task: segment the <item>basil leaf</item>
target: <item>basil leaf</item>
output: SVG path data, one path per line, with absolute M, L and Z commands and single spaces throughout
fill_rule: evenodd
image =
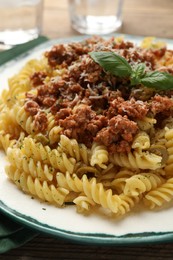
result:
M 154 71 L 152 72 L 147 72 L 143 78 L 141 78 L 140 82 L 144 85 L 151 88 L 156 88 L 160 90 L 162 90 L 173 89 L 173 76 L 170 74 L 164 72 Z
M 129 64 L 125 58 L 113 52 L 101 51 L 103 52 L 90 52 L 89 54 L 93 60 L 97 63 L 107 72 L 108 72 L 113 75 L 120 77 L 129 77 L 130 79 L 130 83 L 132 86 L 135 85 L 142 84 L 147 87 L 156 89 L 161 90 L 173 89 L 173 77 L 171 74 L 163 72 L 156 71 L 152 71 L 146 72 L 146 65 L 143 63 L 138 64 L 133 67 Z
M 143 76 L 145 73 L 146 65 L 143 63 L 139 63 L 141 64 L 137 64 L 133 69 L 133 71 L 137 78 L 139 78 L 143 77 Z
M 104 51 L 100 52 L 90 52 L 89 54 L 93 60 L 97 63 L 106 71 L 112 74 L 113 75 L 121 77 L 128 77 L 130 76 L 132 72 L 132 68 L 131 67 L 124 57 L 122 57 L 113 52 L 109 52 Z
M 143 63 L 139 64 L 137 64 L 133 69 L 130 77 L 131 79 L 131 85 L 136 85 L 140 83 L 140 79 L 144 76 L 146 67 L 147 66 Z

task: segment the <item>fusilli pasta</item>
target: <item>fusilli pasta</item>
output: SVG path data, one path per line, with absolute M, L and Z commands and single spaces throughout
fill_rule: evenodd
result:
M 45 52 L 42 57 L 28 61 L 22 69 L 8 80 L 8 89 L 2 90 L 0 104 L 0 148 L 5 152 L 8 164 L 5 169 L 7 176 L 24 192 L 43 201 L 62 207 L 71 203 L 76 206 L 77 212 L 87 214 L 94 209 L 117 216 L 126 214 L 139 203 L 144 204 L 150 208 L 160 207 L 173 199 L 173 124 L 172 109 L 173 105 L 172 90 L 170 86 L 165 90 L 160 91 L 156 87 L 150 88 L 141 83 L 135 84 L 136 68 L 143 68 L 143 76 L 150 72 L 159 73 L 160 67 L 164 66 L 165 71 L 169 72 L 172 61 L 172 53 L 165 47 L 162 57 L 158 56 L 153 46 L 152 40 L 144 41 L 140 48 L 135 45 L 111 38 L 110 40 L 100 39 L 101 43 L 94 38 L 79 43 L 61 44 L 50 50 Z M 134 78 L 117 76 L 110 71 L 105 70 L 101 64 L 92 57 L 92 52 L 96 53 L 103 49 L 105 55 L 114 53 L 127 61 L 132 69 Z M 143 52 L 141 48 L 146 48 Z

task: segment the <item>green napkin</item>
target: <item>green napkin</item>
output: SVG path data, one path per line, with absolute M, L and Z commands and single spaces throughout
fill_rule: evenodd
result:
M 8 50 L 7 50 L 0 52 L 0 65 L 4 64 L 5 63 L 22 54 L 47 41 L 48 39 L 47 37 L 43 36 L 39 36 L 39 37 L 33 40 L 23 44 L 18 45 Z
M 7 219 L 9 218 L 5 216 L 3 216 L 4 220 L 5 218 L 8 224 L 10 222 L 11 231 L 10 228 L 6 226 L 7 225 L 3 223 L 2 225 L 1 221 L 2 222 L 0 219 L 0 230 L 3 230 L 3 235 L 4 235 L 3 237 L 1 233 L 0 244 L 0 254 L 2 254 L 12 249 L 19 247 L 23 245 L 38 235 L 39 234 L 35 231 L 20 225 L 11 220 Z M 5 235 L 5 231 L 7 228 L 7 232 Z M 2 218 L 2 214 L 0 213 L 1 218 Z
M 21 230 L 22 230 L 22 226 L 20 224 L 16 223 L 15 223 L 10 219 L 4 215 L 5 214 L 0 213 L 0 240 L 5 237 L 9 236 Z M 1 251 L 1 247 L 0 249 Z
M 15 233 L 14 234 L 7 237 L 3 238 L 0 239 L 0 254 L 2 254 L 9 251 L 10 250 L 21 246 L 28 242 L 32 239 L 38 235 L 37 233 L 27 228 L 21 228 L 23 229 Z
M 0 254 L 4 253 L 14 248 L 16 248 L 24 244 L 33 238 L 38 235 L 38 233 L 12 220 L 0 211 Z M 26 52 L 43 43 L 47 41 L 49 39 L 48 38 L 44 36 L 40 36 L 40 37 L 26 43 L 18 45 L 8 50 L 1 52 L 0 53 L 0 65 L 2 65 L 7 62 Z
M 4 214 L 1 211 L 0 214 L 0 254 L 4 253 L 10 250 L 18 247 L 23 245 L 38 235 L 38 233 L 37 232 L 18 223 L 12 220 Z

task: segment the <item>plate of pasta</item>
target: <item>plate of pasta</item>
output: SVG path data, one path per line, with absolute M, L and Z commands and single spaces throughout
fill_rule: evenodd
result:
M 0 111 L 0 170 L 0 207 L 2 211 L 14 219 L 31 227 L 55 236 L 67 238 L 85 243 L 112 244 L 127 244 L 169 241 L 173 241 L 173 227 L 172 223 L 173 205 L 173 50 L 173 42 L 169 40 L 161 40 L 150 37 L 145 38 L 126 35 L 116 35 L 104 38 L 97 36 L 55 40 L 49 42 L 0 68 L 0 84 L 1 88 Z

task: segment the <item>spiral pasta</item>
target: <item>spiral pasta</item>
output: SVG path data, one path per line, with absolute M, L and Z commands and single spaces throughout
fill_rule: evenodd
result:
M 154 124 L 156 124 L 157 120 L 155 118 L 145 117 L 144 116 L 143 120 L 137 120 L 137 123 L 141 131 L 148 131 L 154 128 Z
M 61 207 L 71 204 L 76 206 L 77 212 L 85 214 L 91 213 L 93 209 L 116 216 L 126 215 L 139 203 L 150 208 L 161 207 L 173 199 L 173 120 L 172 113 L 173 101 L 171 88 L 160 91 L 155 88 L 149 88 L 141 83 L 131 86 L 129 78 L 113 75 L 103 68 L 91 55 L 92 51 L 96 52 L 102 50 L 119 54 L 129 62 L 133 72 L 142 62 L 145 67 L 143 74 L 158 70 L 162 64 L 166 72 L 170 70 L 168 66 L 172 61 L 170 51 L 166 49 L 162 57 L 158 57 L 157 52 L 152 50 L 152 42 L 150 42 L 151 49 L 144 43 L 145 51 L 131 44 L 113 39 L 99 41 L 92 38 L 80 43 L 61 44 L 44 53 L 39 59 L 32 59 L 25 64 L 22 69 L 8 80 L 8 89 L 2 90 L 0 102 L 0 148 L 6 153 L 7 163 L 5 170 L 7 175 L 16 186 L 24 192 L 49 203 Z
M 117 213 L 118 211 L 118 207 L 120 200 L 118 196 L 117 195 L 113 195 L 111 190 L 109 190 L 105 191 L 102 184 L 100 183 L 97 184 L 95 178 L 93 178 L 89 181 L 86 175 L 83 175 L 82 179 L 81 180 L 75 175 L 71 176 L 67 173 L 65 177 L 62 173 L 58 173 L 57 176 L 57 181 L 59 186 L 62 187 L 67 188 L 70 190 L 77 192 L 83 192 L 88 198 L 93 200 L 96 203 L 101 205 L 102 207 L 110 209 L 112 212 Z
M 14 181 L 17 186 L 25 192 L 26 192 L 35 196 L 42 200 L 47 201 L 50 203 L 57 204 L 55 205 L 61 206 L 64 204 L 66 196 L 68 195 L 69 191 L 63 188 L 58 188 L 54 186 L 56 185 L 50 184 L 46 181 L 41 182 L 38 178 L 33 178 L 29 175 L 12 166 L 7 166 L 6 168 L 6 172 L 10 179 Z
M 155 208 L 156 207 L 160 207 L 164 205 L 166 203 L 170 202 L 173 198 L 173 178 L 170 178 L 163 184 L 159 187 L 147 193 L 144 198 L 144 204 L 150 208 L 151 209 Z
M 33 117 L 28 115 L 29 114 L 25 111 L 24 107 L 21 107 L 20 105 L 16 105 L 14 106 L 13 115 L 18 125 L 22 127 L 21 128 L 29 134 L 34 134 L 36 132 L 36 128 L 33 120 Z
M 155 174 L 151 173 L 142 173 L 134 175 L 133 176 L 125 180 L 126 183 L 124 189 L 124 193 L 127 195 L 135 196 L 139 196 L 140 194 L 145 193 L 156 188 L 161 185 L 164 181 L 163 177 L 161 177 Z
M 157 155 L 153 153 L 146 152 L 142 152 L 134 151 L 133 153 L 131 152 L 127 154 L 123 153 L 115 153 L 110 157 L 110 161 L 116 165 L 118 165 L 122 167 L 125 167 L 135 169 L 152 169 L 152 170 L 156 169 L 161 168 L 161 165 L 162 157 Z
M 16 141 L 13 139 L 12 140 L 12 136 L 9 134 L 4 134 L 2 131 L 0 134 L 0 144 L 2 148 L 3 148 L 6 152 L 9 147 L 13 146 L 13 143 L 14 145 Z
M 19 135 L 20 137 L 20 133 L 22 129 L 15 121 L 13 117 L 13 115 L 10 110 L 10 109 L 5 106 L 3 110 L 0 115 L 0 131 L 10 134 L 14 138 L 18 138 Z
M 150 148 L 150 139 L 149 135 L 145 132 L 144 131 L 140 131 L 134 138 L 132 145 L 132 148 L 138 150 L 138 149 L 141 150 L 148 150 L 146 149 Z
M 166 175 L 171 176 L 173 176 L 173 129 L 167 129 L 165 135 L 166 141 L 167 139 L 166 145 L 165 143 L 168 153 L 169 156 L 167 161 L 166 164 L 165 169 Z
M 51 144 L 57 143 L 59 141 L 60 137 L 60 133 L 62 129 L 60 126 L 53 126 L 52 129 L 49 129 L 48 137 L 50 141 Z
M 70 171 L 68 172 L 72 173 L 75 165 L 76 160 L 73 158 L 68 158 L 66 154 L 65 153 L 61 153 L 56 149 L 51 149 L 48 145 L 44 146 L 41 142 L 37 142 L 32 138 L 28 136 L 29 137 L 24 138 L 23 142 L 20 145 L 20 150 L 28 157 L 33 157 L 35 161 L 42 161 L 43 163 L 47 163 L 51 165 L 53 167 L 58 170 L 58 169 L 63 172 Z
M 80 161 L 84 162 L 87 165 L 89 162 L 89 152 L 87 148 L 84 144 L 78 144 L 78 142 L 74 139 L 70 140 L 69 138 L 64 135 L 61 135 L 60 138 L 59 145 L 60 149 L 58 150 L 61 150 L 65 152 L 70 155 L 70 156 L 75 158 L 77 162 Z
M 109 186 L 113 189 L 119 194 L 123 193 L 124 191 L 125 186 L 126 182 L 129 178 L 135 174 L 136 173 L 127 169 L 123 169 L 116 173 L 116 174 L 109 184 Z
M 96 144 L 98 143 L 93 143 L 91 150 L 91 155 L 92 153 L 90 161 L 91 166 L 93 166 L 98 165 L 99 167 L 104 169 L 107 168 L 106 162 L 107 164 L 108 160 L 108 152 L 106 148 L 102 145 Z
M 94 207 L 95 205 L 95 204 L 93 200 L 84 195 L 79 195 L 78 197 L 73 200 L 73 201 L 77 207 L 77 212 L 82 213 L 87 213 L 93 205 Z
M 132 197 L 124 194 L 120 194 L 119 197 L 121 200 L 121 202 L 119 208 L 118 215 L 124 215 L 130 211 L 140 200 L 140 197 Z
M 69 172 L 66 172 L 65 176 L 63 173 L 59 172 L 56 174 L 56 178 L 57 180 L 58 186 L 65 188 L 71 191 L 80 192 L 84 191 L 83 190 L 83 187 L 82 182 L 78 177 L 76 174 L 70 175 Z
M 47 180 L 52 181 L 53 179 L 54 172 L 54 168 L 46 164 L 42 165 L 40 161 L 35 162 L 32 157 L 28 157 L 22 153 L 20 149 L 16 148 L 11 148 L 10 146 L 7 150 L 7 157 L 10 163 L 20 170 L 25 172 L 35 178 L 37 177 L 40 181 Z

